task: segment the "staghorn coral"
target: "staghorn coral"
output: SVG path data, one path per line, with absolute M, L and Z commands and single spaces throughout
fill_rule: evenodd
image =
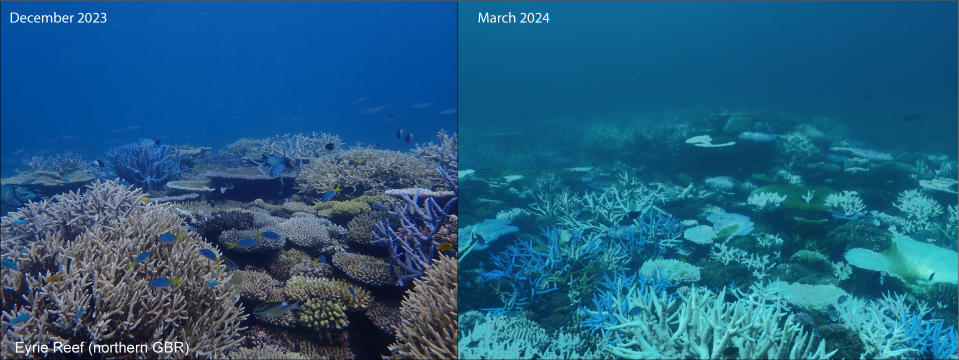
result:
M 296 179 L 297 185 L 302 192 L 317 195 L 338 187 L 343 188 L 339 195 L 358 196 L 369 190 L 381 191 L 392 188 L 419 187 L 429 188 L 442 187 L 443 183 L 435 171 L 435 167 L 432 163 L 401 152 L 369 149 L 353 149 L 315 159 L 303 167 Z
M 336 238 L 345 234 L 346 229 L 327 220 L 311 215 L 306 215 L 302 216 L 295 216 L 280 223 L 276 226 L 289 237 L 289 241 L 294 245 L 306 248 L 314 248 L 325 253 L 330 253 L 338 251 L 343 251 L 344 245 Z
M 358 286 L 341 280 L 334 280 L 323 278 L 315 278 L 300 276 L 292 276 L 286 283 L 285 292 L 288 297 L 299 300 L 307 299 L 313 297 L 332 300 L 344 306 L 351 311 L 359 310 L 367 308 L 373 303 L 373 297 L 369 291 Z M 351 294 L 350 288 L 354 289 Z
M 234 272 L 230 282 L 236 289 L 242 299 L 253 302 L 276 301 L 282 300 L 283 291 L 282 286 L 284 285 L 265 272 L 253 270 L 242 270 Z
M 139 143 L 130 143 L 113 148 L 107 151 L 105 157 L 106 167 L 111 168 L 119 178 L 144 186 L 149 189 L 156 189 L 168 181 L 173 180 L 182 173 L 190 169 L 181 164 L 183 157 L 180 153 L 178 148 L 167 145 L 155 145 L 145 146 Z M 107 177 L 102 172 L 98 177 Z
M 12 260 L 21 271 L 5 270 L 2 275 L 3 310 L 7 313 L 29 313 L 33 316 L 23 324 L 3 328 L 3 357 L 12 357 L 16 340 L 30 344 L 50 343 L 54 341 L 77 343 L 81 341 L 103 343 L 122 341 L 135 344 L 174 339 L 190 343 L 189 353 L 169 354 L 175 357 L 223 356 L 240 344 L 241 323 L 245 318 L 236 293 L 224 286 L 208 287 L 202 285 L 214 280 L 226 283 L 228 275 L 224 266 L 197 254 L 199 249 L 212 247 L 195 233 L 187 231 L 169 205 L 140 201 L 142 190 L 112 182 L 95 181 L 82 192 L 68 192 L 43 201 L 33 202 L 4 218 L 0 227 L 3 237 L 1 257 Z M 154 289 L 148 284 L 158 277 L 181 278 L 184 286 Z M 163 245 L 157 242 L 158 235 L 167 232 L 182 235 L 182 240 Z M 131 260 L 144 251 L 153 252 L 148 259 L 130 268 Z M 60 281 L 48 282 L 44 278 L 55 273 L 61 275 Z
M 349 325 L 344 306 L 335 301 L 317 298 L 311 298 L 301 305 L 301 310 L 297 317 L 297 322 L 302 326 L 310 329 L 316 332 L 321 336 L 327 339 L 333 338 L 337 332 L 344 329 Z
M 357 358 L 349 347 L 345 346 L 319 346 L 309 342 L 302 342 L 299 347 L 302 354 L 313 360 L 352 360 Z
M 250 348 L 244 347 L 233 350 L 226 356 L 228 359 L 243 360 L 249 359 L 270 360 L 289 360 L 312 359 L 296 352 L 289 352 L 276 346 L 267 344 L 263 344 Z
M 382 286 L 392 284 L 395 280 L 391 274 L 390 269 L 390 264 L 384 260 L 371 256 L 346 252 L 338 252 L 333 255 L 332 260 L 334 265 L 352 279 L 374 286 Z
M 415 149 L 411 149 L 411 153 L 420 158 L 432 161 L 436 163 L 440 166 L 454 173 L 458 170 L 457 156 L 458 144 L 458 136 L 455 132 L 452 136 L 447 135 L 444 130 L 440 130 L 436 136 L 439 143 L 438 145 L 432 142 L 425 144 L 417 144 Z
M 403 300 L 400 310 L 401 322 L 395 329 L 396 342 L 390 346 L 393 358 L 402 359 L 450 359 L 458 356 L 456 339 L 457 325 L 457 261 L 454 257 L 440 256 L 426 271 L 423 276 L 413 281 L 413 288 Z
M 35 155 L 29 159 L 24 160 L 23 164 L 28 168 L 30 172 L 52 172 L 62 176 L 78 172 L 87 173 L 91 168 L 90 164 L 82 158 L 79 154 L 72 152 L 68 152 L 54 155 Z

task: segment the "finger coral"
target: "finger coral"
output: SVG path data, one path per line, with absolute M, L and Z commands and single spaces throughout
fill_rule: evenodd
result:
M 311 298 L 302 305 L 297 319 L 299 324 L 314 331 L 318 332 L 321 336 L 329 339 L 340 330 L 344 329 L 348 326 L 349 322 L 345 313 L 342 305 L 334 301 L 317 298 Z
M 241 343 L 241 323 L 245 318 L 236 293 L 224 286 L 203 286 L 213 281 L 226 282 L 229 276 L 224 266 L 199 254 L 199 250 L 213 247 L 196 233 L 188 232 L 170 205 L 141 201 L 142 190 L 112 182 L 96 181 L 82 191 L 64 193 L 47 200 L 31 203 L 4 218 L 0 227 L 3 236 L 2 257 L 11 260 L 19 270 L 5 270 L 2 275 L 4 312 L 31 313 L 31 318 L 19 326 L 4 326 L 2 354 L 5 358 L 14 356 L 14 343 L 48 344 L 54 341 L 146 344 L 174 339 L 190 343 L 189 353 L 169 354 L 175 357 L 212 357 L 223 356 Z M 151 282 L 162 277 L 178 280 L 182 285 L 163 288 L 151 287 Z M 172 233 L 181 239 L 167 244 L 159 244 L 158 235 Z M 152 253 L 140 262 L 133 261 L 146 250 Z M 58 281 L 49 281 L 51 274 L 60 274 Z
M 390 346 L 393 357 L 400 359 L 449 359 L 457 357 L 457 261 L 454 257 L 440 256 L 426 271 L 423 276 L 413 281 L 413 288 L 407 295 L 400 308 L 401 321 L 395 329 L 396 342 Z

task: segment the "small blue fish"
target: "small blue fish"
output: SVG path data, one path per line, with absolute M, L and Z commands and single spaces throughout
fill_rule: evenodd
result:
M 151 254 L 149 251 L 144 251 L 136 257 L 135 261 L 130 263 L 128 266 L 129 269 L 131 269 L 137 264 L 147 259 Z
M 246 238 L 234 243 L 229 243 L 229 248 L 249 248 L 255 245 L 256 243 L 255 239 L 250 238 Z
M 213 287 L 219 284 L 220 284 L 220 282 L 216 280 L 213 280 L 206 284 L 205 283 L 205 287 Z
M 935 272 L 932 272 L 929 277 L 928 280 L 928 281 L 932 281 L 933 278 L 935 274 Z
M 15 263 L 11 260 L 7 259 L 3 259 L 0 263 L 4 267 L 9 268 L 13 270 L 18 270 L 19 272 L 19 269 Z
M 216 255 L 212 250 L 208 249 L 200 249 L 200 253 L 204 256 L 212 260 L 216 261 L 217 259 Z
M 32 193 L 28 194 L 23 198 L 26 200 L 30 199 L 37 196 L 36 194 Z
M 158 239 L 161 244 L 168 244 L 182 238 L 182 236 L 171 234 L 173 233 L 165 233 L 160 235 L 159 235 Z
M 132 184 L 130 183 L 129 182 L 125 180 L 122 180 L 118 183 L 125 186 L 129 186 Z
M 23 224 L 27 223 L 27 220 L 23 219 L 20 219 L 13 221 L 13 224 L 16 225 Z
M 257 233 L 258 237 L 264 237 L 268 239 L 277 240 L 275 239 L 280 239 L 281 237 L 278 233 L 271 231 L 265 231 L 267 232 Z
M 19 315 L 7 322 L 8 325 L 13 325 L 25 322 L 30 319 L 32 315 L 29 313 L 21 313 Z
M 182 285 L 180 281 L 183 278 L 171 279 L 165 277 L 161 277 L 151 281 L 150 286 L 158 288 L 162 288 L 174 285 L 178 286 Z
M 348 286 L 348 289 L 351 295 L 355 297 L 356 295 L 355 290 L 351 287 L 353 286 Z
M 197 232 L 197 228 L 195 226 L 191 225 L 187 225 L 187 227 L 188 231 Z
M 323 202 L 327 202 L 331 200 L 335 197 L 336 193 L 337 192 L 332 191 L 328 191 L 324 193 L 320 201 Z
M 60 179 L 62 180 L 60 181 L 65 182 L 70 182 L 70 180 L 66 177 L 64 177 Z

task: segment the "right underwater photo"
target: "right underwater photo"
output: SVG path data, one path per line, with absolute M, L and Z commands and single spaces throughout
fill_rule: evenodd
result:
M 469 359 L 958 359 L 957 302 L 959 298 L 959 229 L 957 151 L 959 147 L 957 2 L 469 2 L 458 5 L 458 123 L 460 147 L 458 163 L 458 356 Z

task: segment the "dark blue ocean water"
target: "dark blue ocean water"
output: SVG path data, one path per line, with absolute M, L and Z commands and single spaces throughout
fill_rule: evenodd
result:
M 957 38 L 956 3 L 834 2 L 465 2 L 460 4 L 460 119 L 465 151 L 469 152 L 470 133 L 494 132 L 527 124 L 558 124 L 565 120 L 630 119 L 650 114 L 667 115 L 670 111 L 687 108 L 739 111 L 771 110 L 810 118 L 824 116 L 844 122 L 853 137 L 887 148 L 899 146 L 955 154 L 957 146 Z M 550 24 L 476 24 L 479 11 L 502 12 L 540 11 L 550 13 Z M 920 121 L 900 121 L 909 114 L 920 115 Z
M 431 140 L 438 129 L 456 131 L 456 114 L 440 115 L 440 110 L 456 108 L 456 7 L 455 3 L 345 2 L 147 2 L 127 3 L 105 2 L 2 2 L 0 97 L 0 136 L 4 177 L 20 162 L 20 158 L 41 150 L 53 153 L 72 151 L 93 157 L 110 147 L 147 136 L 171 144 L 218 147 L 242 137 L 264 138 L 275 134 L 318 131 L 341 135 L 345 143 L 380 144 L 383 148 L 406 149 L 410 145 L 394 137 L 398 127 L 415 134 L 414 142 Z M 49 14 L 55 11 L 60 14 L 84 11 L 107 13 L 107 24 L 10 24 L 9 13 Z M 389 108 L 372 114 L 361 114 L 361 110 L 388 104 Z M 427 102 L 435 105 L 425 109 L 411 109 L 410 105 Z M 359 105 L 352 102 L 367 96 Z

